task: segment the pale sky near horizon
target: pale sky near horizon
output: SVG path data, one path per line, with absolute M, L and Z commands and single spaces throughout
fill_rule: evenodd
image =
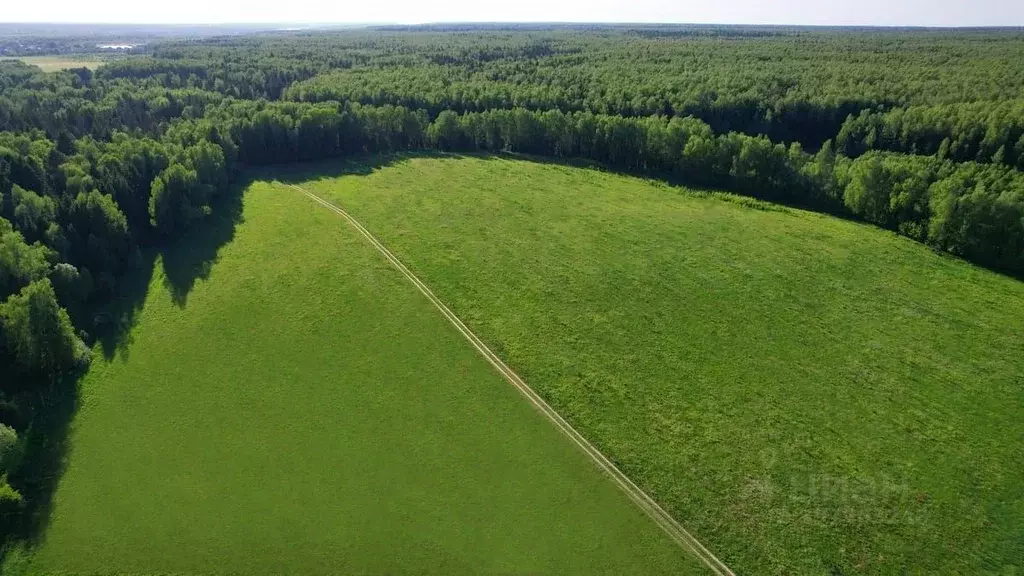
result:
M 769 24 L 919 26 L 1024 26 L 1024 0 L 847 0 L 840 2 L 825 0 L 441 0 L 377 0 L 354 2 L 339 2 L 334 0 L 177 0 L 170 2 L 154 2 L 142 0 L 5 0 L 0 22 L 123 23 L 339 23 L 516 22 L 647 22 Z

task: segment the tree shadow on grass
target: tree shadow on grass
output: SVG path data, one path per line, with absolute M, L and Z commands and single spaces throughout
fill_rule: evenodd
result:
M 253 183 L 259 181 L 278 181 L 286 183 L 295 183 L 350 174 L 367 175 L 380 168 L 413 156 L 397 154 L 353 159 L 345 159 L 314 163 L 260 167 L 247 170 L 218 201 L 213 204 L 211 214 L 202 221 L 187 230 L 183 236 L 168 240 L 151 251 L 147 259 L 149 273 L 132 286 L 133 295 L 142 294 L 142 298 L 128 296 L 125 303 L 141 303 L 151 277 L 155 256 L 159 255 L 164 273 L 164 287 L 168 290 L 175 305 L 183 308 L 187 306 L 188 297 L 198 281 L 208 279 L 222 248 L 233 240 L 237 226 L 244 221 L 243 200 L 245 190 Z M 124 330 L 114 330 L 115 334 L 123 337 L 111 346 L 105 346 L 103 350 L 125 351 Z M 122 304 L 116 311 L 131 321 L 133 308 Z
M 23 507 L 16 516 L 0 518 L 0 574 L 7 568 L 18 573 L 17 563 L 24 560 L 23 549 L 30 550 L 39 544 L 51 517 L 54 495 L 65 468 L 69 449 L 69 431 L 80 401 L 78 384 L 88 369 L 83 365 L 75 370 L 52 381 L 31 380 L 4 394 L 3 408 L 13 407 L 14 412 L 6 415 L 4 421 L 14 425 L 24 442 L 20 467 L 10 478 L 10 483 L 22 495 Z M 132 329 L 143 306 L 153 271 L 155 251 L 139 251 L 137 259 L 118 283 L 116 293 L 103 305 L 83 306 L 76 315 L 76 325 L 87 330 L 96 349 L 109 361 L 119 353 L 126 355 L 129 348 Z
M 137 264 L 120 279 L 116 293 L 111 300 L 93 314 L 91 331 L 106 360 L 112 360 L 118 353 L 126 358 L 130 348 L 133 327 L 137 320 L 138 313 L 142 310 L 154 269 L 156 254 L 154 250 L 148 249 L 140 252 Z
M 141 249 L 136 265 L 119 280 L 117 292 L 109 301 L 92 314 L 90 332 L 100 347 L 104 357 L 108 361 L 119 355 L 124 359 L 128 358 L 134 325 L 145 302 L 157 261 L 161 261 L 165 273 L 164 285 L 169 291 L 173 302 L 180 307 L 185 307 L 188 295 L 198 280 L 207 278 L 221 248 L 233 239 L 235 227 L 242 221 L 242 193 L 247 182 L 231 188 L 212 209 L 210 216 L 186 232 L 184 236 Z
M 22 495 L 24 504 L 20 514 L 0 519 L 0 544 L 7 544 L 0 552 L 0 572 L 7 568 L 17 573 L 19 563 L 28 558 L 25 554 L 40 543 L 51 517 L 54 496 L 66 466 L 69 449 L 69 431 L 80 403 L 79 384 L 85 372 L 83 368 L 54 382 L 26 386 L 10 404 L 21 407 L 16 415 L 23 425 L 18 427 L 25 441 L 22 464 L 10 482 Z M 81 324 L 86 328 L 107 362 L 118 356 L 125 360 L 129 354 L 133 330 L 146 299 L 157 261 L 162 259 L 166 275 L 165 283 L 176 305 L 185 306 L 188 294 L 199 278 L 207 278 L 221 247 L 232 240 L 235 227 L 242 219 L 242 192 L 251 180 L 246 180 L 233 187 L 214 208 L 209 218 L 178 240 L 140 250 L 137 260 L 126 274 L 120 278 L 116 293 L 102 306 L 86 308 L 80 316 Z
M 211 207 L 211 215 L 187 230 L 184 235 L 141 250 L 137 263 L 119 280 L 117 292 L 105 305 L 88 313 L 89 332 L 100 346 L 104 356 L 108 361 L 119 355 L 126 358 L 130 349 L 132 329 L 144 304 L 157 262 L 161 261 L 164 272 L 163 286 L 168 290 L 175 305 L 183 308 L 187 306 L 188 297 L 198 281 L 208 279 L 223 247 L 233 240 L 237 225 L 244 221 L 243 200 L 245 190 L 254 182 L 274 180 L 290 183 L 295 183 L 350 174 L 367 175 L 382 167 L 415 156 L 407 154 L 328 161 L 315 163 L 260 167 L 247 170 Z
M 190 229 L 182 236 L 142 250 L 137 263 L 119 282 L 117 294 L 106 304 L 93 312 L 87 320 L 88 330 L 100 345 L 104 356 L 109 361 L 119 354 L 126 359 L 130 349 L 132 329 L 145 301 L 157 260 L 162 262 L 165 286 L 177 306 L 185 308 L 189 295 L 198 281 L 208 279 L 221 249 L 233 239 L 237 225 L 243 221 L 243 198 L 245 190 L 256 181 L 275 181 L 287 184 L 301 184 L 351 175 L 367 176 L 383 168 L 420 158 L 449 159 L 475 158 L 486 160 L 513 160 L 610 171 L 599 163 L 583 159 L 557 159 L 520 154 L 482 152 L 469 154 L 423 151 L 360 156 L 314 162 L 264 166 L 248 169 L 213 206 L 210 216 Z
M 23 391 L 21 402 L 29 408 L 31 424 L 23 434 L 25 442 L 23 460 L 16 477 L 12 477 L 12 484 L 22 494 L 24 506 L 16 521 L 6 526 L 9 544 L 18 542 L 30 549 L 39 544 L 51 517 L 54 495 L 66 465 L 69 446 L 69 428 L 79 404 L 78 383 L 84 372 L 83 368 L 38 388 Z M 5 566 L 6 555 L 12 550 L 5 547 L 0 558 L 0 570 Z
M 456 158 L 460 155 L 432 152 L 406 152 L 352 157 L 315 162 L 263 167 L 249 173 L 250 181 L 274 181 L 286 184 L 298 184 L 346 176 L 367 176 L 381 169 L 417 158 Z
M 178 238 L 141 249 L 129 271 L 119 280 L 115 294 L 100 306 L 83 307 L 75 322 L 86 329 L 107 362 L 119 356 L 124 360 L 130 353 L 133 331 L 146 300 L 157 262 L 161 261 L 165 275 L 163 283 L 177 307 L 186 307 L 189 294 L 199 280 L 208 278 L 222 248 L 234 239 L 236 226 L 243 221 L 243 193 L 253 182 L 263 180 L 300 182 L 349 174 L 367 175 L 379 168 L 406 158 L 397 155 L 351 160 L 269 167 L 247 171 L 212 207 L 211 215 Z M 19 425 L 25 444 L 22 465 L 9 481 L 23 496 L 24 508 L 17 516 L 0 518 L 0 539 L 9 545 L 0 549 L 0 569 L 20 570 L 17 565 L 29 559 L 26 554 L 41 543 L 50 520 L 56 491 L 66 466 L 70 447 L 69 432 L 80 403 L 79 388 L 84 369 L 46 385 L 28 386 L 14 398 L 0 399 L 0 410 L 10 412 L 8 420 Z
M 164 285 L 168 290 L 174 303 L 183 308 L 187 306 L 188 297 L 198 281 L 208 279 L 223 247 L 233 240 L 237 225 L 244 221 L 243 198 L 245 190 L 257 181 L 274 181 L 291 184 L 349 175 L 368 175 L 381 168 L 414 157 L 438 156 L 451 157 L 451 155 L 431 154 L 391 154 L 330 160 L 321 162 L 266 166 L 248 169 L 212 207 L 212 213 L 203 221 L 187 230 L 184 236 L 166 242 L 158 249 L 164 272 Z
M 236 226 L 243 221 L 243 193 L 251 182 L 251 178 L 246 178 L 237 182 L 213 205 L 211 214 L 198 224 L 188 229 L 184 236 L 166 242 L 159 251 L 164 272 L 164 285 L 168 290 L 175 305 L 184 308 L 187 304 L 187 298 L 198 280 L 204 280 L 208 278 L 222 248 L 234 239 Z

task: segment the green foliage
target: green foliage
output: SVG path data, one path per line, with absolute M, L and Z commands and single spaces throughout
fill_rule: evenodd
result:
M 164 144 L 148 138 L 133 138 L 121 133 L 115 134 L 112 142 L 97 149 L 96 153 L 99 157 L 96 163 L 95 170 L 98 174 L 100 189 L 109 192 L 125 215 L 131 232 L 136 240 L 145 239 L 150 226 L 149 203 L 151 184 L 158 174 L 167 168 L 169 161 L 169 153 Z
M 88 358 L 83 344 L 75 335 L 67 312 L 59 306 L 50 280 L 45 278 L 30 284 L 0 305 L 0 325 L 4 339 L 3 345 L 13 358 L 16 367 L 26 374 L 51 377 L 71 369 Z
M 97 283 L 96 286 L 104 295 L 112 292 L 116 283 L 116 278 L 129 266 L 132 244 L 126 218 L 112 198 L 95 190 L 85 193 L 79 193 L 72 203 L 68 213 L 67 241 L 70 245 L 71 260 L 79 263 L 83 269 L 88 270 Z
M 221 147 L 207 140 L 203 139 L 198 141 L 195 145 L 186 148 L 185 153 L 187 163 L 196 174 L 197 186 L 202 188 L 198 195 L 207 204 L 214 199 L 228 186 L 228 174 L 223 151 Z
M 441 150 L 455 150 L 464 148 L 463 135 L 462 130 L 459 124 L 459 115 L 449 110 L 440 113 L 428 130 L 428 140 L 432 145 Z
M 618 167 L 864 219 L 928 242 L 932 200 L 927 188 L 941 177 L 905 177 L 835 160 L 834 149 L 854 158 L 874 149 L 937 155 L 940 160 L 1016 165 L 1024 150 L 1024 132 L 1016 71 L 1022 61 L 1017 36 L 1006 32 L 951 33 L 926 31 L 912 33 L 662 28 L 610 28 L 601 35 L 551 28 L 500 35 L 478 32 L 452 36 L 439 31 L 327 34 L 299 40 L 274 37 L 161 45 L 152 57 L 113 62 L 91 75 L 33 75 L 15 66 L 0 72 L 11 111 L 8 127 L 26 133 L 0 135 L 0 189 L 17 185 L 46 199 L 51 192 L 65 195 L 62 206 L 95 188 L 111 195 L 126 217 L 133 240 L 146 243 L 151 226 L 163 237 L 180 235 L 205 216 L 238 167 L 414 149 L 513 151 L 560 157 L 583 157 Z M 946 233 L 932 245 L 1015 274 L 1024 269 L 1010 242 L 1013 230 L 983 235 L 1000 246 L 979 245 L 981 230 L 1009 224 L 1016 201 L 1011 197 L 997 208 L 962 211 L 973 233 Z M 77 240 L 36 201 L 17 224 L 29 241 L 41 240 L 78 268 L 92 269 L 81 254 L 68 254 Z M 1013 190 L 1015 177 L 985 184 L 986 207 Z M 58 135 L 59 145 L 32 129 Z M 824 157 L 806 154 L 820 146 Z M 113 282 L 101 273 L 101 288 Z
M 4 424 L 0 423 L 0 469 L 5 473 L 17 467 L 20 454 L 20 446 L 17 432 L 12 428 Z
M 80 270 L 64 261 L 54 266 L 49 275 L 59 302 L 73 314 L 77 312 L 82 312 L 82 306 L 86 304 L 96 291 L 95 281 L 91 272 L 87 269 Z
M 13 206 L 12 222 L 25 238 L 27 242 L 33 242 L 45 239 L 45 233 L 49 226 L 54 221 L 56 212 L 56 203 L 52 198 L 40 196 L 30 191 L 25 190 L 18 185 L 14 185 L 11 192 L 12 198 L 11 202 Z
M 209 194 L 207 189 L 201 184 L 196 171 L 187 169 L 181 164 L 173 164 L 153 181 L 149 205 L 151 223 L 159 233 L 170 236 L 183 231 L 192 223 L 206 216 L 209 212 Z
M 87 192 L 95 187 L 95 182 L 92 175 L 88 159 L 81 157 L 76 157 L 60 166 L 60 172 L 57 176 L 64 182 L 64 186 L 70 196 L 74 197 Z
M 24 502 L 21 494 L 9 485 L 6 472 L 0 476 L 0 526 L 7 528 L 12 521 L 13 517 L 21 511 Z
M 36 153 L 35 144 L 40 141 L 35 137 L 0 132 L 0 193 L 10 193 L 14 185 L 39 192 L 45 192 L 48 188 L 46 170 L 43 159 L 44 155 Z
M 890 194 L 891 186 L 886 177 L 886 173 L 882 165 L 882 160 L 877 156 L 872 156 L 865 161 L 855 162 L 849 172 L 850 181 L 844 192 L 844 204 L 853 212 L 861 215 L 867 220 L 883 226 L 889 225 L 891 221 L 890 204 Z
M 927 106 L 914 106 L 882 112 L 865 111 L 846 120 L 840 133 L 841 143 L 847 154 L 855 155 L 871 149 L 891 150 L 924 155 L 936 155 L 942 159 L 1002 164 L 1024 169 L 1024 163 L 1020 163 L 1021 140 L 1024 136 L 1024 100 L 986 100 Z
M 935 183 L 931 190 L 931 209 L 934 215 L 929 226 L 929 241 L 942 249 L 995 266 L 1005 266 L 1007 262 L 1016 267 L 1024 256 L 1024 185 L 1020 184 L 999 194 L 993 194 L 990 190 L 993 185 L 993 175 L 974 167 L 965 166 L 957 169 L 951 177 Z
M 297 153 L 300 160 L 307 160 L 334 156 L 340 153 L 342 128 L 344 124 L 344 117 L 336 108 L 327 106 L 305 107 L 296 125 L 298 149 Z
M 257 54 L 291 54 L 302 63 L 321 68 L 315 76 L 290 84 L 283 98 L 308 102 L 349 101 L 378 106 L 387 104 L 426 110 L 433 117 L 448 109 L 460 113 L 517 108 L 643 117 L 661 114 L 699 117 L 719 132 L 734 131 L 788 141 L 797 140 L 813 148 L 834 137 L 847 116 L 878 109 L 975 103 L 980 110 L 992 110 L 997 101 L 1020 97 L 1022 51 L 1017 32 L 864 31 L 715 29 L 658 27 L 650 29 L 625 27 L 600 30 L 549 29 L 502 32 L 462 31 L 456 35 L 440 30 L 422 30 L 415 34 L 392 31 L 304 38 L 301 44 L 286 39 L 241 41 L 232 45 L 174 46 L 159 54 L 237 62 L 247 60 L 250 67 L 267 66 L 270 60 Z M 182 62 L 168 59 L 159 70 L 172 75 Z M 222 73 L 219 65 L 205 74 Z
M 31 245 L 26 244 L 22 236 L 7 220 L 0 218 L 0 299 L 21 289 L 20 288 L 45 276 L 49 270 L 51 253 L 48 249 L 38 243 Z

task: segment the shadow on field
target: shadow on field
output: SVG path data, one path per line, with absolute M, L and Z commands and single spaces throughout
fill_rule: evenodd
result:
M 231 186 L 229 190 L 212 208 L 212 213 L 200 223 L 190 228 L 184 236 L 173 240 L 161 248 L 162 263 L 165 275 L 164 285 L 170 293 L 173 302 L 180 307 L 186 307 L 188 296 L 198 280 L 208 278 L 221 248 L 230 242 L 234 237 L 236 226 L 243 221 L 243 192 L 253 180 L 249 178 L 242 178 Z
M 514 154 L 464 154 L 436 152 L 408 152 L 305 163 L 259 167 L 247 170 L 215 204 L 209 217 L 193 227 L 183 236 L 142 250 L 135 266 L 119 281 L 117 294 L 102 308 L 89 312 L 75 324 L 92 327 L 87 329 L 99 344 L 106 359 L 110 360 L 119 355 L 126 358 L 130 350 L 132 329 L 143 306 L 158 259 L 163 264 L 164 284 L 176 306 L 187 307 L 188 296 L 198 281 L 208 279 L 221 249 L 233 239 L 237 225 L 243 221 L 243 192 L 253 183 L 259 181 L 276 181 L 287 184 L 296 184 L 348 175 L 367 176 L 380 169 L 416 158 L 458 159 L 468 157 L 484 159 L 509 159 L 577 167 L 601 168 L 597 163 L 584 160 L 558 160 Z
M 139 262 L 136 266 L 120 279 L 116 295 L 105 306 L 95 313 L 92 320 L 93 328 L 92 332 L 106 359 L 111 361 L 119 352 L 126 357 L 131 341 L 131 331 L 143 306 L 155 265 L 156 253 L 150 249 L 140 253 Z
M 31 413 L 19 415 L 32 423 L 25 436 L 24 455 L 17 478 L 12 483 L 23 497 L 24 507 L 16 523 L 4 526 L 10 536 L 23 542 L 30 548 L 36 545 L 44 532 L 50 518 L 54 494 L 65 467 L 69 445 L 68 432 L 79 402 L 77 384 L 85 370 L 66 376 L 44 387 L 24 391 L 21 404 Z M 1 554 L 5 557 L 9 551 L 6 547 Z
M 176 305 L 183 308 L 197 281 L 208 279 L 221 248 L 233 239 L 236 226 L 243 221 L 243 192 L 255 181 L 276 181 L 287 184 L 297 184 L 348 175 L 367 176 L 380 169 L 416 158 L 458 159 L 469 157 L 487 160 L 502 159 L 608 171 L 605 167 L 593 161 L 578 159 L 556 159 L 519 154 L 497 153 L 478 153 L 470 154 L 418 151 L 327 160 L 318 162 L 267 166 L 248 169 L 213 207 L 211 215 L 199 224 L 189 229 L 184 236 L 142 251 L 136 266 L 120 280 L 117 293 L 111 301 L 78 324 L 91 327 L 88 331 L 98 340 L 107 361 L 120 354 L 126 358 L 130 348 L 132 328 L 144 303 L 157 260 L 161 260 L 164 273 L 164 284 Z
M 75 313 L 77 325 L 85 327 L 108 362 L 119 356 L 124 360 L 130 352 L 133 329 L 145 302 L 157 262 L 163 262 L 165 277 L 164 283 L 176 305 L 185 307 L 189 293 L 199 279 L 207 278 L 221 248 L 233 239 L 236 225 L 242 221 L 242 194 L 253 178 L 243 178 L 213 207 L 211 215 L 201 224 L 190 229 L 185 236 L 166 243 L 141 249 L 129 271 L 119 279 L 116 292 L 107 303 L 99 307 L 84 306 Z M 12 514 L 0 509 L 0 540 L 11 544 L 20 543 L 30 549 L 39 543 L 50 520 L 55 492 L 66 465 L 71 424 L 80 403 L 79 383 L 86 370 L 79 371 L 47 384 L 28 386 L 14 397 L 0 400 L 0 411 L 18 430 L 25 430 L 23 456 L 17 475 L 10 478 L 11 483 L 23 496 L 23 504 L 20 513 Z M 8 560 L 15 566 L 21 555 L 6 545 L 0 553 L 0 573 Z
M 187 306 L 187 300 L 197 281 L 208 279 L 222 247 L 233 240 L 237 225 L 243 222 L 243 198 L 245 190 L 253 183 L 259 181 L 277 181 L 285 183 L 299 183 L 324 178 L 331 178 L 343 175 L 368 175 L 378 169 L 414 156 L 409 154 L 369 157 L 362 159 L 346 159 L 315 163 L 260 167 L 247 170 L 231 187 L 229 191 L 213 206 L 211 215 L 200 223 L 190 228 L 184 236 L 167 242 L 156 251 L 160 255 L 164 274 L 164 285 L 168 290 L 174 303 L 181 308 Z M 146 285 L 140 285 L 144 299 Z M 418 153 L 416 157 L 433 155 Z M 152 274 L 145 279 L 147 285 Z M 123 351 L 123 345 L 115 348 Z
M 466 153 L 422 150 L 337 159 L 316 162 L 264 167 L 250 172 L 250 181 L 271 180 L 287 184 L 297 184 L 349 175 L 367 176 L 380 169 L 414 159 L 444 159 L 455 160 L 469 158 L 488 160 L 510 160 L 577 168 L 588 168 L 608 172 L 616 172 L 595 161 L 585 159 L 567 158 L 554 158 L 517 153 L 478 152 Z
M 686 181 L 683 177 L 673 174 L 652 174 L 605 165 L 597 161 L 584 158 L 538 156 L 525 153 L 480 151 L 467 153 L 428 151 L 411 151 L 378 155 L 329 160 L 304 164 L 265 167 L 250 172 L 251 180 L 272 180 L 287 184 L 298 184 L 350 175 L 367 176 L 379 169 L 415 159 L 425 158 L 455 160 L 470 158 L 487 161 L 511 161 L 596 171 L 639 179 L 651 183 L 685 189 L 690 193 L 703 196 L 711 196 L 754 209 L 787 212 L 789 207 L 802 208 L 806 207 L 772 202 L 738 194 L 723 192 L 718 188 Z
M 157 261 L 161 261 L 165 274 L 164 285 L 170 292 L 173 302 L 180 307 L 185 307 L 189 293 L 198 279 L 207 278 L 221 248 L 233 239 L 235 226 L 242 220 L 242 194 L 248 180 L 232 187 L 231 192 L 223 197 L 206 220 L 190 229 L 185 236 L 162 244 L 141 249 L 136 265 L 119 280 L 117 294 L 101 308 L 94 311 L 83 325 L 92 326 L 89 331 L 99 345 L 105 358 L 110 361 L 119 354 L 125 360 L 129 354 L 133 328 L 146 299 Z
M 124 361 L 130 353 L 133 330 L 146 300 L 156 267 L 161 262 L 164 272 L 163 284 L 178 307 L 185 307 L 190 293 L 198 281 L 209 277 L 221 249 L 233 240 L 237 225 L 243 221 L 243 193 L 254 181 L 271 180 L 299 182 L 348 174 L 368 175 L 377 169 L 405 158 L 401 155 L 371 159 L 261 168 L 247 171 L 212 208 L 211 215 L 181 237 L 141 249 L 129 271 L 119 279 L 116 293 L 100 307 L 83 306 L 74 312 L 76 323 L 89 333 L 107 361 L 120 357 Z M 41 542 L 51 517 L 54 496 L 66 466 L 70 444 L 69 431 L 80 402 L 79 385 L 85 369 L 43 386 L 28 387 L 14 397 L 0 399 L 0 412 L 4 413 L 4 420 L 25 431 L 22 463 L 17 475 L 9 481 L 22 494 L 24 503 L 19 513 L 10 514 L 0 509 L 0 543 L 12 544 L 0 549 L 0 574 L 5 567 L 15 571 L 22 557 L 20 547 L 30 550 Z
M 297 184 L 349 175 L 367 176 L 380 169 L 416 158 L 456 158 L 461 156 L 450 154 L 427 152 L 410 152 L 360 157 L 354 157 L 307 163 L 265 167 L 251 172 L 251 181 L 264 180 L 280 182 L 286 184 Z

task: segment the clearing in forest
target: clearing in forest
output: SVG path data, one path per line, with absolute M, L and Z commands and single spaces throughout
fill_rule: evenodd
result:
M 82 398 L 72 426 L 67 466 L 55 495 L 50 520 L 34 549 L 14 556 L 7 567 L 29 573 L 192 573 L 196 574 L 429 573 L 609 574 L 700 573 L 704 568 L 675 543 L 489 365 L 409 282 L 340 217 L 283 184 L 255 183 L 245 192 L 243 219 L 228 231 L 198 235 L 156 262 L 134 328 L 110 359 L 98 357 L 82 383 Z
M 1024 381 L 1024 283 L 978 268 L 874 227 L 744 200 L 727 200 L 594 170 L 502 157 L 387 158 L 372 165 L 355 163 L 295 176 L 302 186 L 343 207 L 369 229 L 518 374 L 737 573 L 973 573 L 1018 571 L 1024 556 L 1024 449 Z
M 84 56 L 80 58 L 65 56 L 21 56 L 19 57 L 0 57 L 0 60 L 19 60 L 27 64 L 37 66 L 44 72 L 52 72 L 75 68 L 87 68 L 93 71 L 104 63 L 95 57 Z

